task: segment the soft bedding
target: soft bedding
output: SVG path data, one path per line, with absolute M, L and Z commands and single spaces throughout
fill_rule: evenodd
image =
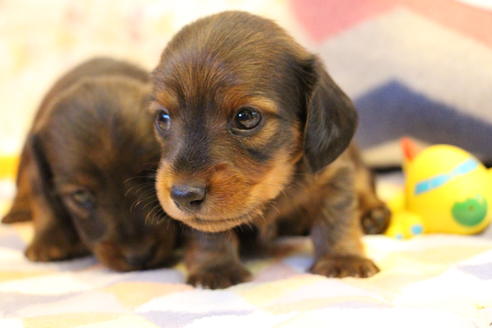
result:
M 255 276 L 253 281 L 222 290 L 194 289 L 184 283 L 184 267 L 180 264 L 173 268 L 129 273 L 115 273 L 103 267 L 90 257 L 77 260 L 48 264 L 30 263 L 23 256 L 22 251 L 33 232 L 29 223 L 0 227 L 0 327 L 226 327 L 415 327 L 489 327 L 492 323 L 492 239 L 482 236 L 427 235 L 402 242 L 382 236 L 365 236 L 366 249 L 383 271 L 370 279 L 331 279 L 305 273 L 311 262 L 310 241 L 303 237 L 290 237 L 279 240 L 276 245 L 276 256 L 269 258 L 251 259 L 245 263 Z M 383 193 L 390 194 L 396 186 L 391 181 L 383 182 Z M 5 187 L 3 203 L 7 201 L 10 188 Z

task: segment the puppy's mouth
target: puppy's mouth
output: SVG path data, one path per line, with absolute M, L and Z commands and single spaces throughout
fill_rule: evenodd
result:
M 127 254 L 120 248 L 113 243 L 103 242 L 96 246 L 93 251 L 99 261 L 112 270 L 122 272 L 148 270 L 162 267 L 173 263 L 174 259 L 171 255 L 171 248 L 162 248 L 160 244 L 153 245 L 147 252 L 140 254 Z
M 160 197 L 162 206 L 164 210 L 170 217 L 198 230 L 208 232 L 222 232 L 243 224 L 246 224 L 251 222 L 261 215 L 262 211 L 258 208 L 261 206 L 247 206 L 240 211 L 236 211 L 232 213 L 225 213 L 222 211 L 216 211 L 212 209 L 205 209 L 193 211 L 182 207 L 177 204 L 169 197 Z
M 261 212 L 257 210 L 253 210 L 241 215 L 236 217 L 231 218 L 219 219 L 215 219 L 199 217 L 192 217 L 181 221 L 186 224 L 193 228 L 203 231 L 210 232 L 222 232 L 238 226 L 244 224 L 250 223 L 256 219 Z
M 240 218 L 229 219 L 217 220 L 211 220 L 199 218 L 193 218 L 185 223 L 192 227 L 203 231 L 212 232 L 220 232 L 228 230 L 236 226 L 246 223 L 245 221 Z

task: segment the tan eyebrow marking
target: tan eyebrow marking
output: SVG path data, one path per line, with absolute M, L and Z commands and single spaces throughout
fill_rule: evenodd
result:
M 150 109 L 153 113 L 154 112 L 159 109 L 160 106 L 164 107 L 169 110 L 173 110 L 179 107 L 179 102 L 177 96 L 172 92 L 166 91 L 162 91 L 155 94 L 154 100 L 151 102 Z
M 264 112 L 270 113 L 272 114 L 276 114 L 278 113 L 278 109 L 276 103 L 272 100 L 268 98 L 259 96 L 257 97 L 253 97 L 249 99 L 248 100 L 248 104 Z

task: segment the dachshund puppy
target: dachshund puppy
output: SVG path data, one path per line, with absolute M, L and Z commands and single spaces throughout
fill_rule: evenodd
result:
M 155 131 L 161 146 L 161 159 L 156 178 L 156 187 L 159 200 L 167 214 L 193 228 L 185 259 L 189 272 L 188 283 L 213 288 L 221 288 L 247 280 L 250 275 L 238 258 L 238 243 L 234 228 L 250 225 L 263 226 L 278 222 L 308 222 L 316 256 L 310 272 L 331 277 L 368 277 L 378 272 L 376 265 L 364 255 L 361 239 L 357 191 L 371 193 L 367 173 L 358 185 L 357 170 L 362 169 L 354 159 L 355 149 L 349 147 L 356 127 L 357 117 L 352 103 L 330 77 L 317 57 L 309 53 L 273 22 L 244 12 L 225 12 L 201 19 L 185 27 L 170 41 L 152 75 L 153 97 L 151 108 L 155 116 Z M 370 195 L 368 204 L 385 207 Z M 371 209 L 360 209 L 365 214 Z
M 363 231 L 366 234 L 380 234 L 385 232 L 389 225 L 390 218 L 391 214 L 385 203 L 378 197 L 376 193 L 375 178 L 373 173 L 366 166 L 363 161 L 357 148 L 353 145 L 351 145 L 348 151 L 355 167 L 355 186 L 358 199 L 358 211 Z
M 170 259 L 175 240 L 175 233 L 172 222 L 146 226 L 145 221 L 155 216 L 162 217 L 154 189 L 154 178 L 159 159 L 158 145 L 153 135 L 150 115 L 147 110 L 150 87 L 148 73 L 130 64 L 105 58 L 97 58 L 79 65 L 60 79 L 45 96 L 36 115 L 22 152 L 17 180 L 17 193 L 10 211 L 3 221 L 7 222 L 33 220 L 35 230 L 34 237 L 24 254 L 31 260 L 43 262 L 67 259 L 93 252 L 98 259 L 109 268 L 120 271 L 151 268 L 164 264 Z

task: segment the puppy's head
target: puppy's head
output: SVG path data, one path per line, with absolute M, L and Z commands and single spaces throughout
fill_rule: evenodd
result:
M 351 102 L 330 78 L 317 58 L 307 52 L 273 22 L 253 15 L 241 12 L 226 12 L 199 20 L 181 30 L 164 50 L 161 61 L 152 74 L 154 90 L 152 107 L 155 117 L 155 130 L 162 149 L 162 155 L 156 183 L 159 199 L 168 215 L 197 229 L 212 232 L 223 231 L 252 220 L 260 214 L 262 207 L 277 196 L 293 179 L 300 161 L 306 164 L 310 173 L 318 172 L 335 159 L 348 145 L 353 135 L 356 123 L 356 115 Z
M 123 77 L 100 77 L 84 79 L 67 89 L 50 104 L 52 110 L 37 123 L 30 140 L 32 156 L 39 170 L 41 182 L 46 192 L 50 194 L 51 206 L 60 219 L 68 214 L 82 240 L 101 262 L 113 269 L 122 271 L 154 267 L 167 261 L 174 245 L 174 232 L 171 225 L 162 222 L 165 227 L 145 223 L 159 212 L 158 202 L 153 191 L 156 167 L 159 159 L 158 146 L 152 133 L 149 115 L 147 111 L 149 88 L 142 83 Z

